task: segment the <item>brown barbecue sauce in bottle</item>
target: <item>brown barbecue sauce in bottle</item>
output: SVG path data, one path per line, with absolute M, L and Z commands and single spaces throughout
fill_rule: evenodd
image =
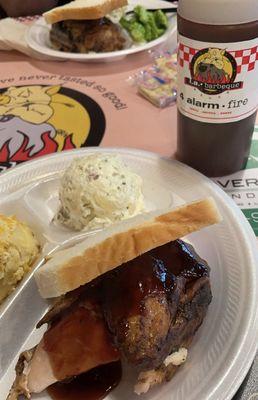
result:
M 257 0 L 179 0 L 178 17 L 179 48 L 178 53 L 178 133 L 177 158 L 181 161 L 209 176 L 221 176 L 233 173 L 245 167 L 248 157 L 256 116 L 258 100 L 258 4 Z

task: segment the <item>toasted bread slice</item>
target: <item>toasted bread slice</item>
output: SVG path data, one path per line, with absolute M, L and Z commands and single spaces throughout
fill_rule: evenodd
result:
M 36 281 L 41 295 L 45 298 L 57 297 L 91 281 L 101 275 L 119 266 L 156 247 L 163 245 L 207 226 L 220 222 L 221 218 L 215 202 L 212 198 L 207 198 L 171 210 L 150 212 L 142 214 L 128 220 L 113 225 L 94 235 L 89 236 L 86 240 L 69 248 L 55 253 L 35 274 Z
M 51 24 L 62 21 L 67 20 L 91 20 L 98 19 L 102 18 L 112 11 L 116 9 L 127 5 L 127 0 L 76 0 L 62 6 L 57 7 L 43 14 L 44 17 L 47 23 Z

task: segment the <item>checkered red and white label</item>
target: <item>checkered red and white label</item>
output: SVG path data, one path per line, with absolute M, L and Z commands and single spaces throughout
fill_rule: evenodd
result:
M 258 38 L 248 41 L 233 43 L 209 43 L 197 41 L 179 35 L 178 64 L 178 107 L 181 113 L 193 119 L 204 122 L 217 123 L 224 123 L 238 121 L 244 119 L 254 113 L 258 106 Z

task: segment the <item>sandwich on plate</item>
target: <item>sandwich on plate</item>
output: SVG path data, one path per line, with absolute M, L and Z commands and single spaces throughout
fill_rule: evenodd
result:
M 17 376 L 7 400 L 15 400 L 22 394 L 28 398 L 47 389 L 51 398 L 64 400 L 73 399 L 82 399 L 101 400 L 113 388 L 118 385 L 122 374 L 130 367 L 136 374 L 134 391 L 138 394 L 146 393 L 152 386 L 170 380 L 180 365 L 186 361 L 188 350 L 194 336 L 204 319 L 212 298 L 208 263 L 197 254 L 192 245 L 179 238 L 221 221 L 221 217 L 213 199 L 207 198 L 171 210 L 159 211 L 142 214 L 111 226 L 71 247 L 57 252 L 40 268 L 36 271 L 35 276 L 40 293 L 45 298 L 56 298 L 53 306 L 37 325 L 47 324 L 47 328 L 40 343 L 34 348 L 24 352 L 20 356 L 16 369 Z
M 115 24 L 106 16 L 117 9 L 127 5 L 127 0 L 75 0 L 63 6 L 57 7 L 43 14 L 46 22 L 52 25 L 50 32 L 50 40 L 53 47 L 60 51 L 77 53 L 100 52 L 110 52 L 124 49 L 126 39 L 119 24 Z

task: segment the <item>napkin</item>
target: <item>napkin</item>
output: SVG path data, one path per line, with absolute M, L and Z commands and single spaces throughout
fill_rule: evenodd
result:
M 0 51 L 3 50 L 5 51 L 16 50 L 29 56 L 37 59 L 44 60 L 53 59 L 53 57 L 49 57 L 45 55 L 39 53 L 29 47 L 26 42 L 26 34 L 31 22 L 35 21 L 35 17 L 29 17 L 25 18 L 20 18 L 16 19 L 10 18 L 5 18 L 0 21 Z

